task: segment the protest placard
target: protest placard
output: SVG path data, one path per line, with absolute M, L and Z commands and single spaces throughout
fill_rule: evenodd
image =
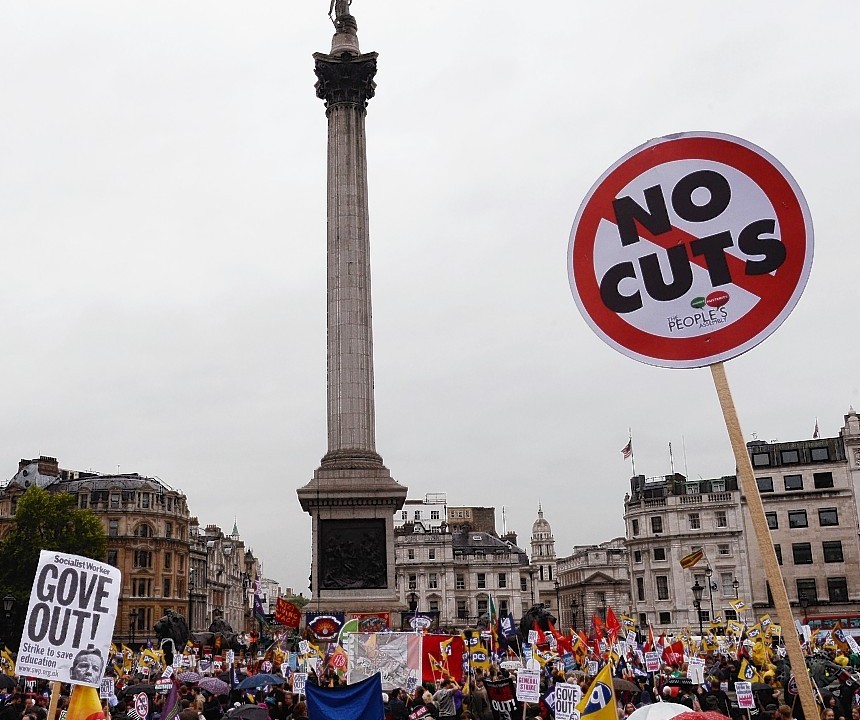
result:
M 698 685 L 704 683 L 704 670 L 705 662 L 704 658 L 696 657 L 692 657 L 689 659 L 688 666 L 687 677 L 692 680 L 693 684 Z
M 293 693 L 299 696 L 304 695 L 304 690 L 307 678 L 307 673 L 296 672 L 293 677 Z
M 516 698 L 521 702 L 526 702 L 537 703 L 540 699 L 540 672 L 537 670 L 524 669 L 519 671 L 517 675 Z
M 577 684 L 559 683 L 555 685 L 555 716 L 556 720 L 578 720 L 578 713 L 576 708 L 582 698 L 582 690 Z
M 647 672 L 655 672 L 659 671 L 661 662 L 660 653 L 656 652 L 648 652 L 644 653 L 646 669 Z
M 19 675 L 98 687 L 105 669 L 114 628 L 122 576 L 117 568 L 88 558 L 57 552 L 41 550 L 23 630 L 16 670 Z
M 750 682 L 735 681 L 735 690 L 737 699 L 738 707 L 742 709 L 751 709 L 755 707 L 755 702 L 752 690 L 752 686 Z
M 115 677 L 108 676 L 101 679 L 99 693 L 99 697 L 105 699 L 109 698 L 114 695 L 115 689 Z

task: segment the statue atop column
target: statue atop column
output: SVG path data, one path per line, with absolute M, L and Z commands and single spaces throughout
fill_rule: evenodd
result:
M 331 0 L 329 12 L 329 16 L 332 20 L 337 32 L 354 34 L 357 30 L 357 24 L 354 17 L 351 14 L 349 10 L 352 0 Z

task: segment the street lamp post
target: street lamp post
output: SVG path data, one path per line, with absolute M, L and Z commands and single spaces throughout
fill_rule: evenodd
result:
M 735 598 L 737 599 L 739 598 L 739 594 L 738 593 L 740 584 L 736 577 L 732 582 L 732 586 L 734 590 L 735 594 Z
M 138 609 L 134 609 L 129 612 L 131 643 L 134 647 L 136 640 L 136 627 L 138 616 Z
M 578 606 L 577 602 L 575 598 L 573 598 L 570 603 L 571 615 L 571 626 L 574 630 L 576 626 L 577 610 Z
M 710 620 L 713 621 L 714 617 L 714 608 L 713 597 L 714 583 L 712 580 L 712 570 L 709 565 L 705 570 L 706 580 L 708 586 L 708 590 L 710 603 Z
M 195 580 L 195 572 L 194 568 L 189 568 L 188 593 L 188 617 L 187 619 L 189 631 L 193 631 L 194 627 L 193 618 L 193 599 L 192 594 L 195 587 L 194 578 Z
M 557 607 L 557 612 L 560 616 L 561 611 L 560 598 L 560 583 L 557 578 L 554 582 L 554 586 L 556 595 Z
M 11 614 L 16 601 L 15 597 L 11 595 L 6 595 L 3 599 L 3 607 L 5 619 L 4 628 L 6 635 L 6 639 L 7 645 L 12 645 L 11 638 L 12 631 L 11 626 Z
M 803 611 L 803 624 L 808 626 L 808 608 L 810 604 L 809 599 L 806 593 L 802 592 L 799 597 L 799 604 Z
M 703 628 L 701 614 L 701 603 L 704 587 L 699 584 L 697 578 L 694 585 L 691 589 L 694 597 L 693 604 L 697 614 L 700 633 L 701 637 L 703 634 Z

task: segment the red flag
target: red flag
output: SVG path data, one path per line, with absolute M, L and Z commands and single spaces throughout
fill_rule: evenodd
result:
M 613 644 L 617 641 L 620 630 L 622 626 L 611 607 L 608 607 L 606 613 L 606 627 L 607 629 Z
M 643 652 L 649 652 L 654 650 L 655 646 L 655 641 L 652 627 L 649 623 L 648 630 L 648 637 L 646 642 L 643 648 Z
M 678 640 L 664 648 L 662 654 L 662 658 L 667 664 L 680 667 L 683 663 L 684 653 L 684 645 L 682 641 Z
M 537 633 L 537 645 L 539 645 L 547 643 L 546 637 L 544 631 L 540 627 L 536 620 L 535 620 L 533 624 L 533 628 Z
M 569 637 L 564 635 L 557 630 L 552 622 L 548 620 L 549 631 L 556 640 L 559 649 L 559 653 L 570 652 L 572 651 L 572 645 Z

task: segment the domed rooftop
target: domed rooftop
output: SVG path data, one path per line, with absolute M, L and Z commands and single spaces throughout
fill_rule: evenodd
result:
M 551 537 L 552 532 L 549 522 L 544 518 L 541 506 L 539 504 L 538 517 L 533 524 L 532 531 L 532 537 Z

